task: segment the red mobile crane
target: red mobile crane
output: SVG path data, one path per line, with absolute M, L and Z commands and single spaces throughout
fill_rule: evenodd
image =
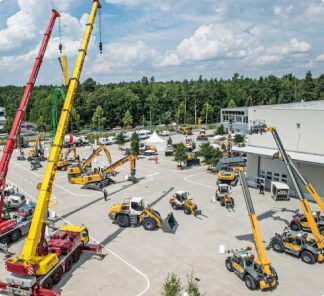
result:
M 0 164 L 0 192 L 1 196 L 0 203 L 0 211 L 1 215 L 0 220 L 0 244 L 8 244 L 10 240 L 13 242 L 19 239 L 20 235 L 25 235 L 28 231 L 29 227 L 24 226 L 23 228 L 13 221 L 5 209 L 3 213 L 4 191 L 6 184 L 6 178 L 9 164 L 13 151 L 15 148 L 20 125 L 25 113 L 28 102 L 33 89 L 50 37 L 56 18 L 61 16 L 57 11 L 53 9 L 50 21 L 37 57 L 29 80 L 22 99 L 11 129 L 8 140 L 6 142 Z M 62 46 L 60 43 L 59 49 L 61 50 Z M 24 228 L 27 228 L 25 232 Z

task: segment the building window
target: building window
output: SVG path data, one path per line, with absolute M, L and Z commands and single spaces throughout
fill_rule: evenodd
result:
M 248 116 L 244 116 L 243 119 L 243 123 L 249 124 L 248 123 Z
M 242 117 L 240 116 L 236 116 L 235 121 L 237 123 L 242 123 Z
M 225 115 L 223 117 L 223 122 L 228 122 L 228 117 L 229 116 Z
M 279 178 L 276 178 L 275 176 L 274 181 L 278 181 L 279 183 Z

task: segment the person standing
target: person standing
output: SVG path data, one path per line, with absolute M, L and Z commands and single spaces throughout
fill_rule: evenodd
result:
M 108 194 L 105 188 L 103 188 L 104 198 L 106 202 L 108 199 Z
M 264 196 L 264 187 L 263 183 L 260 183 L 260 190 L 259 194 L 263 194 Z
M 158 157 L 156 155 L 155 160 L 156 164 L 158 164 Z

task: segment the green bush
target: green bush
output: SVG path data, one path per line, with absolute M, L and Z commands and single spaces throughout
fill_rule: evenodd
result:
M 176 274 L 172 273 L 171 274 L 171 275 L 169 274 L 163 285 L 161 293 L 161 296 L 181 296 L 181 292 L 183 288 L 181 285 L 180 277 L 179 279 Z

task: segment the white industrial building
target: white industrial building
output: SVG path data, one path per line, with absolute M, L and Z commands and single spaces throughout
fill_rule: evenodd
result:
M 248 131 L 248 107 L 237 107 L 233 108 L 221 109 L 221 114 L 220 123 L 223 124 L 225 132 L 228 133 L 229 126 L 229 116 L 230 114 L 233 118 L 232 127 L 232 131 L 236 134 L 246 134 Z
M 262 120 L 268 127 L 275 126 L 285 149 L 297 165 L 304 176 L 322 198 L 324 197 L 324 139 L 323 135 L 324 117 L 324 101 L 311 101 L 309 102 L 292 103 L 288 104 L 248 107 L 248 115 L 250 123 L 254 121 Z M 249 186 L 256 186 L 255 181 L 255 177 L 265 178 L 265 188 L 269 189 L 272 181 L 277 181 L 287 183 L 291 190 L 291 196 L 296 196 L 295 189 L 289 176 L 283 161 L 279 159 L 272 160 L 273 154 L 278 151 L 277 147 L 271 132 L 249 135 L 248 142 L 246 147 L 238 148 L 234 147 L 232 151 L 243 152 L 247 154 L 247 177 Z M 301 186 L 307 198 L 311 198 L 304 186 Z

